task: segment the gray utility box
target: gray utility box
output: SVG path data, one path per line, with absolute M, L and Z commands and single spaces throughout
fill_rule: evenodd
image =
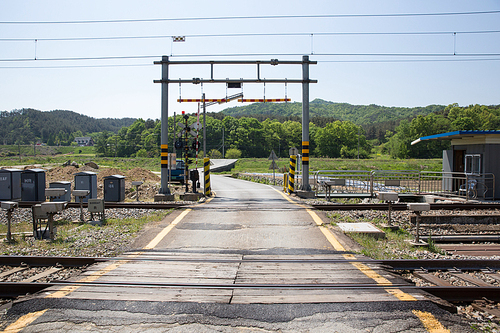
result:
M 75 183 L 74 188 L 76 190 L 89 190 L 89 195 L 83 198 L 83 202 L 88 202 L 88 199 L 93 199 L 97 198 L 97 174 L 93 172 L 85 171 L 74 174 L 74 179 Z
M 45 174 L 45 170 L 41 169 L 28 169 L 21 172 L 21 201 L 38 202 L 45 202 L 45 181 L 46 177 Z
M 125 200 L 125 176 L 119 175 L 113 175 L 104 177 L 104 201 L 113 202 L 120 202 Z
M 57 202 L 65 201 L 70 203 L 71 199 L 71 182 L 69 181 L 59 181 L 57 182 L 53 182 L 49 183 L 49 188 L 62 188 L 66 190 L 66 192 L 64 195 L 52 198 L 52 201 Z
M 18 169 L 0 169 L 0 201 L 21 200 L 21 174 L 22 170 Z

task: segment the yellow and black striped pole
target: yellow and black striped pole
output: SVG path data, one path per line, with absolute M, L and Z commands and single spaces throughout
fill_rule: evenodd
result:
M 303 141 L 302 144 L 302 165 L 309 165 L 309 141 Z
M 168 144 L 162 144 L 161 147 L 161 168 L 168 168 Z
M 294 180 L 295 176 L 296 160 L 296 155 L 290 155 L 290 165 L 288 181 L 288 193 L 290 194 L 294 193 Z
M 204 193 L 206 196 L 210 196 L 211 195 L 210 180 L 210 159 L 205 157 L 204 160 Z

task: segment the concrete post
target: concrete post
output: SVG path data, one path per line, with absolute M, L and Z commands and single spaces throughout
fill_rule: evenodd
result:
M 311 188 L 309 184 L 309 56 L 303 56 L 302 69 L 303 76 L 302 89 L 302 185 L 301 190 L 306 191 L 311 191 Z
M 168 81 L 168 71 L 169 61 L 168 56 L 162 56 L 162 73 L 161 96 L 161 183 L 160 194 L 170 195 L 171 194 L 170 190 L 168 186 L 168 88 L 169 90 Z

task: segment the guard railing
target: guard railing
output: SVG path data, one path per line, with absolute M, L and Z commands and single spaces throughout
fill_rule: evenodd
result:
M 456 172 L 441 172 L 410 170 L 319 170 L 314 173 L 314 178 L 309 182 L 316 193 L 324 193 L 328 197 L 333 193 L 360 193 L 375 196 L 375 192 L 393 191 L 398 193 L 429 194 L 462 197 L 468 199 L 495 199 L 495 177 L 493 173 L 477 174 L 468 174 Z

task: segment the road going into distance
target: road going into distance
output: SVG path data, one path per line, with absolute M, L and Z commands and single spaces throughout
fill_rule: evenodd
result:
M 216 196 L 203 204 L 176 211 L 159 223 L 148 228 L 134 244 L 136 250 L 126 253 L 118 260 L 95 264 L 73 280 L 79 284 L 54 287 L 13 306 L 9 313 L 12 332 L 154 332 L 471 332 L 459 317 L 440 308 L 426 298 L 425 294 L 415 289 L 402 290 L 392 285 L 404 285 L 408 283 L 372 264 L 346 261 L 364 258 L 346 250 L 346 242 L 340 241 L 322 224 L 328 221 L 321 215 L 280 193 L 279 188 L 221 176 L 212 176 L 211 183 Z M 387 288 L 328 288 L 327 285 L 354 284 L 384 284 Z

